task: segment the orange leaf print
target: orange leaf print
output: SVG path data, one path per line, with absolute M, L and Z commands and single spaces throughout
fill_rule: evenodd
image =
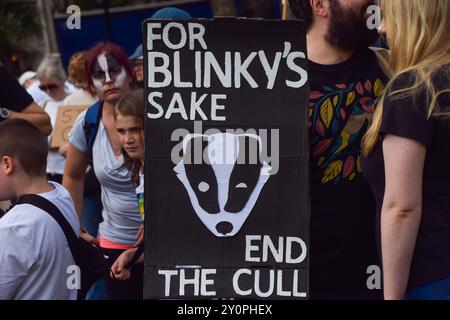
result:
M 356 97 L 355 91 L 351 91 L 347 96 L 346 106 L 348 106 L 354 102 L 355 101 L 355 97 Z
M 317 120 L 316 127 L 317 132 L 323 137 L 325 136 L 325 128 L 321 121 L 319 120 Z
M 369 97 L 363 97 L 362 99 L 361 97 L 360 103 L 364 111 L 368 113 L 373 113 L 374 111 L 374 101 Z
M 372 85 L 370 81 L 368 80 L 367 80 L 364 85 L 365 89 L 369 92 L 371 91 L 372 87 Z
M 315 100 L 323 96 L 324 96 L 324 94 L 320 92 L 316 91 L 311 91 L 309 95 L 309 97 L 311 100 Z
M 356 86 L 356 89 L 359 95 L 362 95 L 364 93 L 364 89 L 361 83 L 359 81 Z
M 327 139 L 320 141 L 316 146 L 313 152 L 314 159 L 315 158 L 317 157 L 326 151 L 329 147 L 332 141 L 332 139 Z
M 332 162 L 327 168 L 324 173 L 324 175 L 321 180 L 322 184 L 325 184 L 331 181 L 337 177 L 342 171 L 343 167 L 343 163 L 341 160 L 337 160 L 337 161 Z
M 322 105 L 320 108 L 320 111 L 321 117 L 326 127 L 329 128 L 332 119 L 333 113 L 333 105 L 330 98 L 328 98 Z
M 345 84 L 336 84 L 336 87 L 340 89 L 346 89 L 347 87 L 347 85 Z
M 355 167 L 355 161 L 354 157 L 350 156 L 350 158 L 349 156 L 345 162 L 343 172 L 343 177 L 345 178 L 349 176 L 353 171 Z

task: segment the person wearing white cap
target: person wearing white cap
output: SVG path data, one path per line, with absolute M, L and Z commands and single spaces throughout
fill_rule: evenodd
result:
M 32 84 L 36 81 L 36 77 L 37 73 L 33 71 L 26 71 L 20 76 L 18 80 L 21 86 L 25 88 L 26 89 Z

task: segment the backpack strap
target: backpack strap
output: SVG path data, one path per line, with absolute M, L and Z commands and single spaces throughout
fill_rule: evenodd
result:
M 84 136 L 88 147 L 87 154 L 89 158 L 91 166 L 92 164 L 92 153 L 93 147 L 97 134 L 102 114 L 103 106 L 104 101 L 99 101 L 89 107 L 85 115 L 83 130 Z
M 100 250 L 88 242 L 78 236 L 59 209 L 50 201 L 36 194 L 27 194 L 20 197 L 17 204 L 30 204 L 46 212 L 57 222 L 64 233 L 68 243 L 71 253 L 76 264 L 83 273 L 81 277 L 81 286 L 78 290 L 77 297 L 78 300 L 84 300 L 87 292 L 95 281 L 106 275 L 108 268 L 104 257 L 101 253 Z
M 69 223 L 61 212 L 53 203 L 41 196 L 34 194 L 25 194 L 20 197 L 17 204 L 29 204 L 38 208 L 48 213 L 59 225 L 64 233 L 68 243 L 70 250 L 76 262 L 76 250 L 79 239 L 78 237 Z

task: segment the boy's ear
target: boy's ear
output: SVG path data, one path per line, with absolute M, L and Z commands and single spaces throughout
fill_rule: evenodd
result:
M 1 160 L 1 168 L 3 172 L 6 176 L 10 176 L 14 172 L 16 167 L 16 163 L 14 158 L 9 156 L 4 156 Z

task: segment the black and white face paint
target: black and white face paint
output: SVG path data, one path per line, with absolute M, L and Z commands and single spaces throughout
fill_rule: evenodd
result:
M 115 57 L 109 54 L 102 54 L 97 57 L 97 60 L 94 67 L 94 71 L 92 76 L 92 80 L 95 88 L 98 90 L 104 91 L 106 89 L 106 85 L 113 82 L 113 88 L 119 88 L 123 85 L 127 78 L 127 74 L 125 68 L 119 63 Z

